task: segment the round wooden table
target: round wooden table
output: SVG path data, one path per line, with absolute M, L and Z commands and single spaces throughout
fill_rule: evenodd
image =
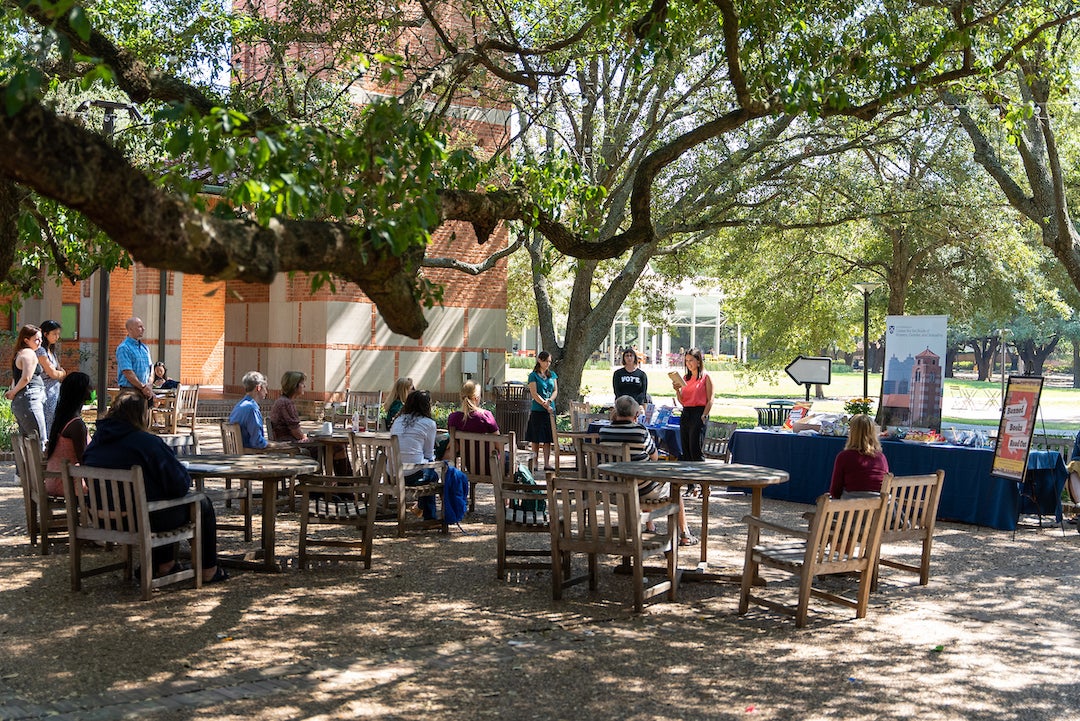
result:
M 261 482 L 263 487 L 261 531 L 261 560 L 254 563 L 246 559 L 220 558 L 223 565 L 252 568 L 263 571 L 280 572 L 281 568 L 276 559 L 276 499 L 278 482 L 284 478 L 292 478 L 301 474 L 318 472 L 319 464 L 311 457 L 269 453 L 236 454 L 208 454 L 181 458 L 191 476 L 198 478 L 223 477 Z
M 729 463 L 718 461 L 640 461 L 607 463 L 596 466 L 599 471 L 623 478 L 646 479 L 670 483 L 672 497 L 678 497 L 682 484 L 700 484 L 702 488 L 702 503 L 700 541 L 700 571 L 708 566 L 708 513 L 711 485 L 751 489 L 751 511 L 753 516 L 760 516 L 762 504 L 762 490 L 767 486 L 788 482 L 789 474 L 785 471 L 761 466 Z

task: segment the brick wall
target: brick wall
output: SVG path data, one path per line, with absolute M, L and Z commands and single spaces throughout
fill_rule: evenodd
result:
M 223 376 L 225 333 L 225 305 L 226 285 L 223 281 L 209 282 L 199 276 L 185 275 L 182 284 L 183 326 L 181 352 L 181 367 L 178 375 L 173 375 L 184 384 L 221 385 Z

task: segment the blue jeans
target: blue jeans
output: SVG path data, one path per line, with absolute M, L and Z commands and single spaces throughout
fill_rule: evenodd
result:
M 42 389 L 26 387 L 15 396 L 11 403 L 12 412 L 16 419 L 21 433 L 25 436 L 36 435 L 41 443 L 43 450 L 48 440 L 44 412 L 44 402 L 45 396 Z

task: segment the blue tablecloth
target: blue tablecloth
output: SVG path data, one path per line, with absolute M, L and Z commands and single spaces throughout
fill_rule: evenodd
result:
M 681 447 L 679 417 L 670 418 L 666 425 L 646 425 L 659 449 L 681 458 Z M 589 433 L 598 433 L 601 426 L 608 425 L 611 421 L 595 421 L 590 423 L 587 429 Z
M 1016 481 L 990 476 L 993 457 L 992 450 L 940 445 L 928 445 L 885 441 L 882 445 L 893 475 L 911 475 L 931 473 L 941 468 L 945 473 L 938 514 L 939 518 L 1010 530 L 1015 529 L 1018 514 L 1038 512 L 1031 501 L 1022 504 Z M 729 444 L 733 462 L 766 466 L 789 471 L 790 482 L 764 489 L 766 497 L 812 504 L 818 496 L 828 491 L 834 459 L 847 442 L 843 437 L 802 436 L 798 434 L 740 430 L 734 434 Z M 1032 451 L 1029 456 L 1028 484 L 1034 489 L 1044 515 L 1054 511 L 1060 515 L 1060 504 L 1053 500 L 1059 498 L 1067 476 L 1063 462 L 1056 452 Z

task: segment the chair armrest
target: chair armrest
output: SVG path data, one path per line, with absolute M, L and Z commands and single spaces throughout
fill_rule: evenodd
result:
M 147 506 L 148 512 L 154 512 L 170 508 L 183 506 L 194 503 L 200 503 L 206 496 L 201 492 L 193 492 L 179 498 L 158 500 L 156 501 L 148 501 Z
M 742 522 L 747 523 L 749 527 L 761 529 L 766 529 L 785 534 L 801 538 L 808 539 L 809 535 L 808 531 L 789 527 L 765 521 L 755 516 L 749 515 L 743 517 Z

